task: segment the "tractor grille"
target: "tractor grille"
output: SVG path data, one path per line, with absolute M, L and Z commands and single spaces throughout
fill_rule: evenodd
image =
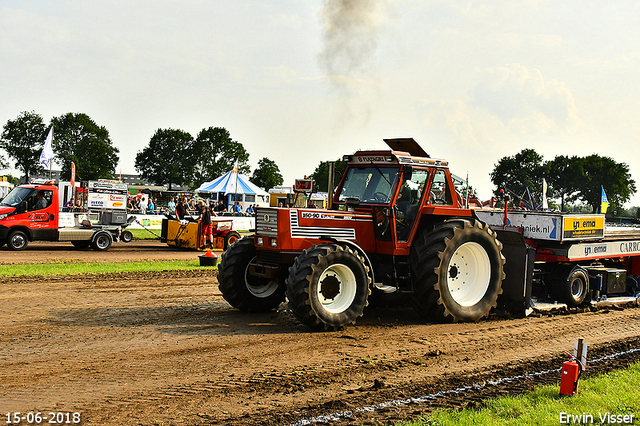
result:
M 256 234 L 263 236 L 278 237 L 278 219 L 277 210 L 273 209 L 258 209 L 256 215 Z
M 322 238 L 331 237 L 339 239 L 355 239 L 355 228 L 324 227 L 302 226 L 299 225 L 298 216 L 298 210 L 292 208 L 290 211 L 291 233 L 292 237 L 311 238 Z
M 263 265 L 280 265 L 281 261 L 281 254 L 277 251 L 257 250 L 256 263 Z

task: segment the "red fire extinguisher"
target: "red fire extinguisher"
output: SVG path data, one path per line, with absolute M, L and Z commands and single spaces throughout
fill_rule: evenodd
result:
M 584 368 L 581 362 L 575 357 L 567 352 L 565 352 L 571 359 L 570 361 L 566 361 L 563 363 L 560 387 L 560 395 L 572 396 L 577 393 L 578 381 Z

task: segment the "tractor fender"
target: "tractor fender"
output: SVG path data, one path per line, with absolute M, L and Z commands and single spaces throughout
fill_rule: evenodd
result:
M 320 236 L 319 240 L 328 241 L 346 247 L 348 247 L 355 251 L 360 255 L 361 255 L 365 262 L 365 264 L 369 269 L 371 279 L 371 283 L 375 283 L 374 271 L 372 263 L 369 258 L 365 251 L 356 243 L 349 240 L 339 239 L 331 237 L 324 236 Z

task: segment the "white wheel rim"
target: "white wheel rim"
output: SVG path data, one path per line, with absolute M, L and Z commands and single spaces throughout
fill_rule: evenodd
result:
M 447 272 L 447 283 L 451 296 L 455 302 L 462 306 L 469 307 L 474 305 L 482 299 L 488 290 L 491 274 L 491 267 L 489 257 L 485 250 L 480 244 L 473 242 L 467 242 L 458 247 L 451 258 Z
M 270 296 L 275 293 L 279 286 L 277 282 L 271 280 L 264 284 L 255 285 L 249 282 L 249 267 L 248 264 L 245 270 L 245 285 L 250 294 L 258 298 L 266 298 Z
M 351 306 L 356 296 L 357 284 L 355 275 L 351 269 L 347 266 L 342 264 L 334 264 L 325 269 L 320 276 L 316 291 L 318 299 L 322 306 L 327 312 L 334 313 L 342 313 Z

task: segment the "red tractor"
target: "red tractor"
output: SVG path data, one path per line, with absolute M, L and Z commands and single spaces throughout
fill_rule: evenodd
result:
M 235 242 L 222 256 L 219 268 L 219 288 L 226 300 L 234 307 L 248 312 L 267 311 L 276 308 L 287 298 L 289 309 L 304 324 L 314 329 L 339 329 L 354 322 L 363 313 L 372 292 L 406 292 L 411 294 L 415 308 L 429 321 L 476 321 L 488 315 L 503 291 L 504 265 L 503 246 L 492 229 L 474 216 L 474 212 L 463 207 L 462 199 L 456 192 L 447 161 L 432 158 L 412 139 L 385 139 L 391 150 L 361 151 L 344 158 L 347 168 L 333 196 L 331 209 L 326 210 L 303 208 L 257 208 L 255 235 Z M 519 303 L 529 300 L 521 296 L 526 280 L 519 271 L 510 292 Z M 520 247 L 525 247 L 521 235 L 514 233 Z M 513 269 L 527 270 L 520 260 Z

